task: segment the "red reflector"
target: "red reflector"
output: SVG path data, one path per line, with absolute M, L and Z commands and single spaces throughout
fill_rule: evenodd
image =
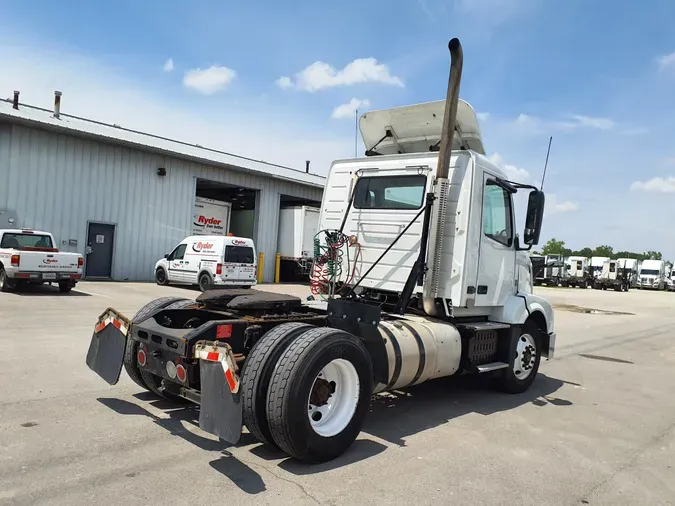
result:
M 70 277 L 72 279 L 81 279 L 81 275 L 79 274 L 71 274 Z
M 137 356 L 139 365 L 144 366 L 145 366 L 147 359 L 147 357 L 145 352 L 143 349 L 139 349 Z
M 206 359 L 209 361 L 219 361 L 220 359 L 220 354 L 216 352 L 208 352 Z
M 20 255 L 12 255 L 11 258 L 11 265 L 14 266 L 19 266 L 20 262 Z
M 82 267 L 84 264 L 84 259 L 81 257 L 79 257 L 78 260 L 78 267 Z
M 187 372 L 185 368 L 182 364 L 178 364 L 176 367 L 176 375 L 179 381 L 183 382 L 184 383 L 186 381 L 187 377 Z
M 234 377 L 232 373 L 229 369 L 229 368 L 225 370 L 225 375 L 230 391 L 234 391 L 236 387 L 236 383 Z
M 217 326 L 216 337 L 217 339 L 221 339 L 230 338 L 232 335 L 232 326 L 231 324 L 228 324 L 224 325 L 219 325 Z
M 216 273 L 217 275 L 221 275 L 222 273 L 222 264 L 218 263 L 216 267 Z
M 30 278 L 30 274 L 22 273 L 17 273 L 16 276 L 18 278 L 23 278 L 27 279 Z
M 106 327 L 106 323 L 104 322 L 99 322 L 96 326 L 94 332 L 97 333 L 101 331 Z

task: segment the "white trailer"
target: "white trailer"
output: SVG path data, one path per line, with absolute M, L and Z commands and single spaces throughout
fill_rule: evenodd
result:
M 330 167 L 320 213 L 320 243 L 310 288 L 326 301 L 303 303 L 299 298 L 270 292 L 221 290 L 200 295 L 196 301 L 158 299 L 147 304 L 132 320 L 110 308 L 96 322 L 86 363 L 109 384 L 117 384 L 123 364 L 130 377 L 143 387 L 168 398 L 182 397 L 198 404 L 200 428 L 232 444 L 237 444 L 245 424 L 252 436 L 299 460 L 315 463 L 334 459 L 348 449 L 358 436 L 375 393 L 411 387 L 432 379 L 469 373 L 494 375 L 494 387 L 509 393 L 524 393 L 534 382 L 542 359 L 554 357 L 556 339 L 552 304 L 532 292 L 531 265 L 526 253 L 539 241 L 544 209 L 544 194 L 536 187 L 507 180 L 507 173 L 486 157 L 474 110 L 458 98 L 463 52 L 457 38 L 450 41 L 451 70 L 446 101 L 367 113 L 360 118 L 360 127 L 369 157 L 334 161 Z M 517 234 L 513 193 L 524 190 L 529 193 L 523 235 Z
M 211 235 L 226 236 L 229 231 L 231 212 L 231 203 L 200 197 L 196 197 L 195 201 L 192 231 L 191 235 Z
M 277 253 L 280 257 L 280 279 L 285 280 L 291 280 L 299 277 L 307 280 L 313 263 L 314 253 L 314 240 L 318 231 L 320 210 L 319 208 L 307 206 L 295 206 L 280 209 L 279 220 Z
M 639 275 L 639 288 L 644 289 L 650 289 L 663 290 L 666 288 L 665 271 L 665 261 L 661 260 L 653 260 L 643 260 Z

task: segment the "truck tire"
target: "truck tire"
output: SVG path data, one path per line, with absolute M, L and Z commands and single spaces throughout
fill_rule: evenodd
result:
M 541 331 L 533 321 L 526 321 L 518 335 L 513 336 L 509 348 L 509 367 L 502 370 L 494 385 L 503 392 L 514 394 L 525 392 L 532 384 L 538 372 L 541 359 Z
M 243 388 L 242 395 L 243 420 L 250 433 L 261 442 L 275 446 L 274 440 L 271 434 L 267 418 L 267 395 L 270 382 L 276 365 L 279 359 L 293 341 L 304 332 L 315 327 L 311 325 L 295 322 L 282 324 L 265 333 L 255 344 L 248 355 L 243 367 L 241 383 Z
M 277 446 L 294 458 L 309 463 L 320 463 L 334 459 L 347 450 L 357 437 L 369 409 L 373 386 L 373 373 L 371 359 L 362 341 L 345 331 L 324 327 L 308 330 L 292 342 L 277 363 L 269 386 L 267 401 L 267 418 L 272 436 Z
M 151 390 L 142 378 L 140 373 L 140 369 L 137 364 L 137 357 L 138 343 L 130 338 L 128 338 L 124 357 L 124 368 L 131 379 L 138 385 L 147 390 Z M 132 323 L 136 323 L 145 319 L 156 310 L 164 308 L 179 301 L 187 301 L 188 299 L 177 297 L 164 297 L 153 300 L 138 310 L 132 319 Z
M 9 279 L 3 267 L 0 267 L 0 292 L 7 293 L 12 292 L 16 287 L 16 283 Z
M 155 278 L 156 284 L 161 286 L 165 286 L 169 285 L 169 281 L 168 278 L 166 271 L 163 267 L 160 267 L 156 269 L 155 274 Z

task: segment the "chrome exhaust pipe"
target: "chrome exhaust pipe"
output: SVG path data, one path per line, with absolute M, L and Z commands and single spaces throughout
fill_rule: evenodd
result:
M 460 189 L 465 173 L 457 169 L 453 170 L 452 179 L 448 180 L 454 134 L 456 127 L 456 120 L 463 63 L 463 53 L 461 43 L 457 38 L 453 38 L 448 45 L 451 61 L 437 166 L 434 192 L 435 200 L 430 226 L 428 271 L 424 281 L 423 294 L 423 306 L 426 313 L 433 316 L 444 314 L 451 317 L 452 307 L 438 303 L 439 284 L 441 276 L 441 267 L 444 266 L 446 271 L 443 277 L 450 284 L 457 274 L 453 261 L 454 245 L 456 232 L 456 220 Z M 447 229 L 448 241 L 444 241 Z M 449 254 L 443 256 L 444 250 Z

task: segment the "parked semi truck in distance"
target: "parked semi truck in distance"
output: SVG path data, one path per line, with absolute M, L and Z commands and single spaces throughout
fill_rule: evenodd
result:
M 596 279 L 601 275 L 603 266 L 605 261 L 610 260 L 610 257 L 590 257 L 590 274 L 591 278 Z
M 609 289 L 613 289 L 616 291 L 628 291 L 630 287 L 630 270 L 621 266 L 621 262 L 618 260 L 607 260 L 603 263 L 603 267 L 600 276 L 594 280 L 593 288 L 604 290 Z
M 644 289 L 664 290 L 666 288 L 665 273 L 665 261 L 661 260 L 643 260 L 639 275 L 639 288 Z
M 567 260 L 568 269 L 567 276 L 563 283 L 563 286 L 577 287 L 582 288 L 587 288 L 592 282 L 589 271 L 589 267 L 588 258 L 579 256 L 570 256 Z
M 458 97 L 462 65 L 462 48 L 457 38 L 450 41 L 451 65 L 447 100 L 363 114 L 359 126 L 367 149 L 365 158 L 335 161 L 331 164 L 321 206 L 319 244 L 310 288 L 323 302 L 303 302 L 297 297 L 254 290 L 216 290 L 205 292 L 195 300 L 165 298 L 150 302 L 131 319 L 110 307 L 97 320 L 85 363 L 111 385 L 118 382 L 122 365 L 138 385 L 166 398 L 181 397 L 200 404 L 199 427 L 233 444 L 239 440 L 243 423 L 254 437 L 302 461 L 321 462 L 340 456 L 355 440 L 368 413 L 371 394 L 413 386 L 435 378 L 471 373 L 494 375 L 494 386 L 511 394 L 526 391 L 535 379 L 542 357 L 552 358 L 555 350 L 554 315 L 550 302 L 532 293 L 531 267 L 526 252 L 539 241 L 544 209 L 544 194 L 536 187 L 507 180 L 506 173 L 486 157 L 475 111 Z M 524 190 L 529 192 L 523 239 L 515 232 L 514 193 Z
M 628 270 L 629 282 L 629 288 L 636 288 L 638 285 L 638 262 L 636 259 L 628 258 L 619 258 L 618 261 L 620 267 Z

